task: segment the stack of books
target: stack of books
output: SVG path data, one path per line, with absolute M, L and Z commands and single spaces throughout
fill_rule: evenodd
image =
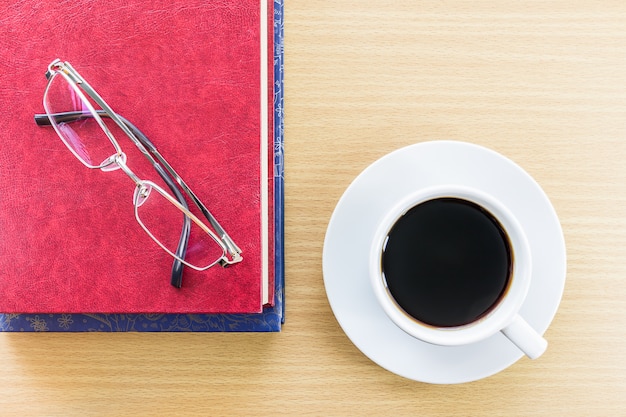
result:
M 108 0 L 75 7 L 29 1 L 16 1 L 0 30 L 4 43 L 1 53 L 4 64 L 0 101 L 3 105 L 0 160 L 0 332 L 51 331 L 279 332 L 284 321 L 283 178 L 283 0 L 228 0 L 224 1 L 188 0 L 181 2 Z M 242 261 L 222 268 L 219 264 L 200 271 L 184 265 L 181 287 L 170 284 L 175 259 L 152 240 L 136 219 L 133 185 L 123 170 L 89 169 L 73 155 L 51 126 L 35 124 L 33 115 L 47 113 L 42 102 L 47 83 L 45 72 L 56 57 L 68 62 L 113 110 L 139 129 L 184 180 L 241 250 Z M 116 137 L 133 172 L 158 185 L 160 177 L 128 137 Z

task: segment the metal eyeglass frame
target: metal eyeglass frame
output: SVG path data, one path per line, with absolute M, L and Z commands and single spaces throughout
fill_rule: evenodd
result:
M 68 62 L 62 62 L 57 59 L 50 64 L 46 73 L 48 83 L 44 95 L 44 106 L 46 114 L 35 114 L 35 121 L 39 126 L 52 125 L 63 142 L 82 164 L 91 169 L 100 169 L 105 172 L 112 171 L 119 168 L 133 180 L 136 186 L 134 198 L 136 220 L 158 245 L 175 259 L 172 269 L 172 285 L 179 288 L 182 284 L 182 276 L 183 264 L 197 270 L 205 270 L 218 263 L 225 267 L 242 261 L 241 251 L 211 213 L 164 158 L 160 154 L 150 140 L 129 121 L 113 111 L 99 95 L 78 73 Z M 183 228 L 176 252 L 172 252 L 156 239 L 137 216 L 137 199 L 145 196 L 153 188 L 185 214 Z M 65 123 L 92 118 L 97 122 L 114 147 L 116 152 L 99 165 L 91 165 L 78 156 L 57 129 L 56 124 L 51 122 L 50 117 L 53 117 L 56 123 Z M 151 181 L 139 179 L 126 164 L 126 156 L 122 151 L 118 142 L 102 120 L 104 116 L 115 122 L 150 162 L 175 196 L 175 199 L 163 189 Z M 222 248 L 223 254 L 216 262 L 205 267 L 200 267 L 187 263 L 184 259 L 190 232 L 192 220 Z M 45 98 L 54 76 L 62 76 L 90 111 L 73 111 L 49 114 Z M 215 232 L 206 225 L 190 211 L 183 195 L 175 185 L 176 182 L 204 215 Z M 84 91 L 103 110 L 96 110 L 82 92 Z

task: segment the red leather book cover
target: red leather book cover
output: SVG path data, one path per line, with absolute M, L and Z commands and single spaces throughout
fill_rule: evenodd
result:
M 151 313 L 235 313 L 260 311 L 262 303 L 262 245 L 262 218 L 268 214 L 266 187 L 271 190 L 262 148 L 268 144 L 262 121 L 269 117 L 262 113 L 262 30 L 262 8 L 259 1 L 86 1 L 64 3 L 13 1 L 0 5 L 0 121 L 0 312 Z M 216 266 L 201 272 L 186 268 L 181 289 L 169 285 L 173 258 L 154 243 L 134 218 L 133 198 L 134 184 L 121 171 L 107 172 L 85 168 L 68 150 L 51 127 L 36 126 L 32 115 L 43 112 L 42 99 L 47 82 L 44 73 L 55 57 L 70 62 L 116 112 L 135 124 L 152 142 L 207 207 L 242 250 L 243 262 L 227 268 Z M 158 182 L 157 174 L 127 138 L 118 138 L 132 169 L 144 178 Z

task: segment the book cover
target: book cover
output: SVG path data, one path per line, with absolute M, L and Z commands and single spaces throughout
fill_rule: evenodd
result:
M 263 114 L 263 35 L 268 28 L 261 23 L 268 4 L 249 0 L 225 2 L 187 1 L 174 4 L 166 1 L 98 1 L 61 5 L 25 1 L 3 4 L 0 89 L 3 125 L 0 168 L 0 310 L 5 313 L 86 313 L 145 314 L 261 313 L 264 289 L 269 289 L 270 251 L 269 212 L 272 180 L 265 178 L 268 154 L 263 154 L 264 123 L 270 117 Z M 202 272 L 185 269 L 182 288 L 169 286 L 172 258 L 151 241 L 133 217 L 132 182 L 119 172 L 107 173 L 84 168 L 65 147 L 52 129 L 33 125 L 33 114 L 43 112 L 41 103 L 46 81 L 43 75 L 49 62 L 56 57 L 69 61 L 115 110 L 142 130 L 212 212 L 243 251 L 244 261 L 228 268 L 214 267 Z M 150 169 L 130 142 L 122 140 L 130 165 L 149 176 Z
M 206 332 L 265 332 L 280 331 L 284 318 L 284 174 L 284 147 L 283 69 L 283 0 L 274 1 L 272 25 L 273 29 L 273 105 L 273 153 L 274 217 L 275 257 L 274 261 L 275 291 L 273 295 L 274 302 L 272 306 L 266 306 L 260 314 L 0 314 L 0 331 L 17 332 L 60 331 L 65 332 L 98 331 L 112 332 L 121 331 L 160 331 L 183 332 L 189 331 Z

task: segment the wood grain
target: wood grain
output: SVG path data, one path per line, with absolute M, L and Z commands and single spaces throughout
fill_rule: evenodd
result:
M 626 3 L 619 1 L 422 1 L 286 1 L 286 244 L 287 322 L 281 334 L 0 334 L 0 416 L 241 415 L 272 414 L 307 416 L 379 415 L 436 416 L 463 415 L 498 416 L 529 415 L 597 416 L 623 415 L 626 409 L 626 348 L 624 326 L 626 315 Z M 321 272 L 321 255 L 325 229 L 338 198 L 361 170 L 386 153 L 411 143 L 443 139 L 463 140 L 493 148 L 522 165 L 545 189 L 560 216 L 568 250 L 568 274 L 563 302 L 546 336 L 551 346 L 537 362 L 523 359 L 498 375 L 466 385 L 434 386 L 403 379 L 375 365 L 354 347 L 337 324 L 326 299 Z

